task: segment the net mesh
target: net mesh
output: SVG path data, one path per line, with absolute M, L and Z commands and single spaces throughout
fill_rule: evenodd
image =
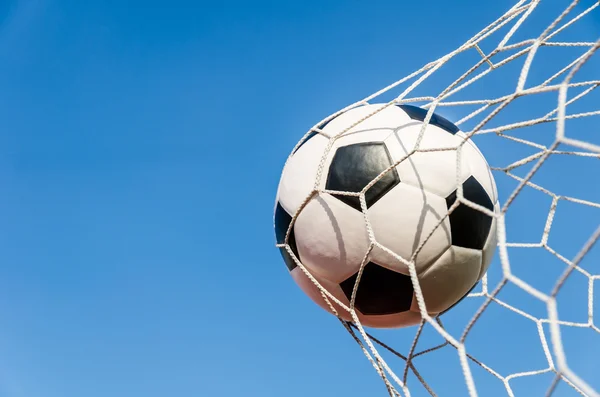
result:
M 432 111 L 439 112 L 455 122 L 482 150 L 491 166 L 498 184 L 501 212 L 494 213 L 465 199 L 457 180 L 458 197 L 449 214 L 461 203 L 497 218 L 497 252 L 489 271 L 464 301 L 444 315 L 433 319 L 427 313 L 412 258 L 394 257 L 408 265 L 423 319 L 421 326 L 398 330 L 364 330 L 354 310 L 354 299 L 369 252 L 365 254 L 349 307 L 339 301 L 319 284 L 296 258 L 288 244 L 282 245 L 321 292 L 333 312 L 333 302 L 350 313 L 354 322 L 340 321 L 359 346 L 383 382 L 389 396 L 430 395 L 564 395 L 600 396 L 600 365 L 594 360 L 600 352 L 599 311 L 594 312 L 594 286 L 600 278 L 599 255 L 593 248 L 600 236 L 600 191 L 598 179 L 600 152 L 600 96 L 594 96 L 600 83 L 600 65 L 595 55 L 600 45 L 596 28 L 599 19 L 600 3 L 521 1 L 458 48 L 405 77 L 317 123 L 305 136 L 319 132 L 318 125 L 351 108 L 370 103 L 386 103 L 381 109 L 395 104 L 414 103 L 429 110 L 424 124 L 428 124 Z M 389 251 L 375 240 L 367 215 L 364 192 L 383 176 L 385 171 L 360 193 L 334 192 L 359 196 L 371 242 L 369 251 L 376 247 Z M 552 18 L 548 21 L 536 20 L 536 12 L 543 4 L 553 8 L 542 14 Z M 316 177 L 314 193 L 318 191 L 324 165 L 324 159 Z M 456 150 L 459 168 L 461 146 L 439 150 Z M 311 197 L 307 198 L 294 217 L 292 223 Z M 419 139 L 409 156 L 419 151 Z M 414 251 L 414 259 L 424 243 Z M 326 152 L 333 146 L 333 137 Z

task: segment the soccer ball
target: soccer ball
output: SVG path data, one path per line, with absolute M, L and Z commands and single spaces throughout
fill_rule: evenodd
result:
M 409 105 L 368 104 L 350 109 L 319 126 L 320 132 L 313 132 L 299 144 L 284 166 L 278 188 L 274 213 L 275 236 L 283 258 L 295 282 L 318 305 L 331 312 L 320 291 L 297 264 L 296 258 L 320 285 L 348 307 L 363 259 L 365 264 L 357 289 L 354 308 L 362 325 L 379 328 L 405 327 L 419 323 L 421 318 L 407 264 L 397 257 L 414 262 L 427 311 L 432 317 L 445 312 L 467 295 L 484 275 L 491 261 L 496 245 L 496 218 L 461 202 L 447 217 L 450 207 L 457 201 L 457 185 L 462 184 L 463 198 L 496 213 L 499 207 L 495 182 L 487 162 L 475 144 L 455 125 L 434 112 L 422 136 L 418 141 L 427 110 Z M 385 170 L 389 170 L 364 192 L 365 212 L 358 197 L 342 193 L 359 193 Z M 330 300 L 341 319 L 352 321 L 349 312 Z M 417 142 L 419 151 L 411 153 Z M 290 247 L 295 259 L 286 251 Z M 462 143 L 459 157 L 456 149 Z

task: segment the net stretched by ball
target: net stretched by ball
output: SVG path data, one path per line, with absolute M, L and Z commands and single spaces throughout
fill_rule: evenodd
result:
M 600 279 L 600 253 L 595 245 L 600 236 L 600 94 L 600 40 L 585 24 L 599 21 L 599 1 L 563 3 L 546 0 L 522 0 L 459 47 L 405 77 L 319 121 L 297 144 L 287 161 L 278 193 L 275 214 L 277 243 L 296 282 L 318 305 L 335 315 L 371 363 L 390 396 L 441 395 L 568 395 L 600 396 L 600 344 L 599 309 L 593 292 Z M 464 380 L 452 390 L 448 378 Z

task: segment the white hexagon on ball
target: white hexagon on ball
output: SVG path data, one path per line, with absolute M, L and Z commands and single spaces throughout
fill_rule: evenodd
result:
M 499 209 L 495 182 L 486 160 L 471 140 L 463 144 L 459 156 L 456 150 L 466 136 L 451 122 L 434 113 L 422 136 L 420 134 L 427 111 L 417 106 L 372 104 L 357 107 L 342 113 L 320 127 L 321 132 L 312 134 L 291 154 L 283 169 L 276 196 L 274 221 L 276 240 L 288 269 L 296 283 L 308 297 L 325 310 L 330 311 L 319 290 L 298 265 L 297 260 L 326 291 L 348 307 L 362 262 L 366 263 L 357 287 L 354 310 L 363 326 L 383 328 L 403 327 L 418 324 L 421 319 L 407 263 L 414 263 L 428 313 L 433 316 L 450 309 L 469 293 L 485 273 L 492 259 L 496 244 L 496 222 L 494 217 L 461 203 L 448 215 L 449 208 L 456 203 L 458 184 L 462 185 L 464 198 L 493 212 Z M 335 303 L 334 308 L 343 320 L 352 321 L 350 314 Z M 346 193 L 359 193 L 370 186 L 364 193 L 366 212 L 358 197 Z M 366 257 L 370 243 L 368 223 L 376 244 Z M 418 142 L 421 151 L 413 152 Z M 286 246 L 290 248 L 295 258 L 289 255 Z

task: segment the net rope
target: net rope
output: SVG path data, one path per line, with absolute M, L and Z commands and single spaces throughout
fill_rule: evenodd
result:
M 319 289 L 323 298 L 335 314 L 340 306 L 354 319 L 350 323 L 339 318 L 343 326 L 356 342 L 383 381 L 389 396 L 410 396 L 414 386 L 407 383 L 410 373 L 430 396 L 438 395 L 418 369 L 418 359 L 443 348 L 455 348 L 469 396 L 477 396 L 479 391 L 472 372 L 474 365 L 482 368 L 501 382 L 507 395 L 515 396 L 511 381 L 521 378 L 550 373 L 553 379 L 546 389 L 546 395 L 552 395 L 561 381 L 582 396 L 600 397 L 600 390 L 596 390 L 568 366 L 561 333 L 564 327 L 587 328 L 595 332 L 596 342 L 600 340 L 600 325 L 594 317 L 594 282 L 600 279 L 599 267 L 589 270 L 580 265 L 600 237 L 600 225 L 596 228 L 571 259 L 564 256 L 548 242 L 557 210 L 565 202 L 600 210 L 600 203 L 557 193 L 532 180 L 549 158 L 557 156 L 569 156 L 600 159 L 600 145 L 569 134 L 565 125 L 572 120 L 600 117 L 600 101 L 595 101 L 595 108 L 581 112 L 568 112 L 569 107 L 588 96 L 600 86 L 600 67 L 594 72 L 598 79 L 578 79 L 581 70 L 594 56 L 600 47 L 600 40 L 585 42 L 554 39 L 586 17 L 599 16 L 600 5 L 597 1 L 583 7 L 577 0 L 569 4 L 534 38 L 511 42 L 543 0 L 522 0 L 458 48 L 403 78 L 329 116 L 310 129 L 296 147 L 312 134 L 321 132 L 317 126 L 354 107 L 376 102 L 385 104 L 368 116 L 331 138 L 319 167 L 313 190 L 293 216 L 286 240 L 298 215 L 311 199 L 325 190 L 319 189 L 327 155 L 336 140 L 347 131 L 386 107 L 397 104 L 418 103 L 428 111 L 416 145 L 408 155 L 385 170 L 359 193 L 345 192 L 329 192 L 359 197 L 370 242 L 360 268 L 349 307 L 324 289 L 296 257 L 288 244 L 281 244 L 306 275 Z M 483 278 L 478 289 L 469 294 L 469 298 L 480 297 L 482 302 L 459 335 L 452 335 L 443 324 L 443 316 L 433 318 L 428 315 L 414 265 L 414 259 L 435 229 L 414 252 L 412 258 L 403 258 L 378 243 L 374 236 L 366 209 L 365 192 L 388 172 L 415 153 L 434 150 L 457 152 L 457 171 L 461 166 L 460 153 L 463 144 L 470 138 L 491 135 L 526 147 L 534 152 L 503 166 L 492 166 L 494 175 L 501 174 L 515 181 L 516 186 L 501 204 L 500 212 L 495 213 L 463 198 L 461 182 L 457 181 L 457 199 L 446 215 L 439 220 L 437 227 L 461 204 L 497 218 L 497 254 L 502 275 L 493 287 L 487 273 Z M 423 320 L 416 330 L 411 346 L 404 355 L 364 329 L 354 309 L 354 303 L 362 272 L 374 247 L 387 252 L 408 267 Z M 475 324 L 492 305 L 498 305 L 532 322 L 536 328 L 547 367 L 523 372 L 502 374 L 469 352 L 466 343 Z M 508 238 L 505 217 L 517 198 L 529 188 L 549 197 L 551 201 L 541 239 L 536 242 L 513 242 Z M 513 271 L 522 264 L 510 260 L 509 252 L 511 248 L 543 249 L 559 260 L 565 266 L 549 293 L 536 288 Z M 457 147 L 426 149 L 418 148 L 433 111 L 451 108 L 472 109 L 455 123 L 468 137 Z M 577 322 L 561 320 L 558 311 L 557 296 L 568 279 L 577 273 L 587 279 L 587 321 Z M 488 75 L 517 62 L 522 62 L 516 83 L 509 82 L 504 86 L 514 85 L 514 91 L 489 99 L 457 99 L 460 93 L 475 85 Z M 535 96 L 552 93 L 555 106 L 540 117 L 491 125 L 516 99 Z M 415 95 L 417 91 L 444 66 L 458 56 L 466 53 L 477 54 L 477 61 L 436 95 Z M 535 58 L 544 50 L 556 47 L 571 49 L 570 54 L 578 53 L 571 59 L 562 55 L 553 58 L 554 72 L 540 83 L 528 85 Z M 500 298 L 499 294 L 509 283 L 543 303 L 546 308 L 546 316 L 536 316 Z M 554 135 L 549 145 L 513 133 L 535 125 L 545 126 L 545 136 Z M 431 328 L 443 338 L 444 342 L 423 350 L 416 349 L 426 327 Z M 381 353 L 392 354 L 404 363 L 402 371 L 394 371 Z M 600 138 L 600 122 L 596 121 L 589 133 Z M 380 99 L 403 87 L 401 92 L 384 101 Z M 521 176 L 518 171 L 526 168 L 530 170 Z M 596 372 L 600 377 L 600 363 Z M 569 92 L 578 92 L 569 98 Z M 485 52 L 485 46 L 493 49 Z

